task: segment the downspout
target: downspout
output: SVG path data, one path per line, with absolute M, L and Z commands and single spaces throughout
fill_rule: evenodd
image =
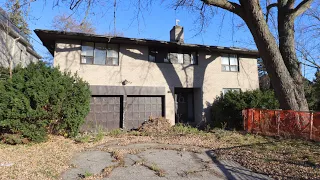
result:
M 18 37 L 13 40 L 13 44 L 11 50 L 11 58 L 9 68 L 9 74 L 11 79 L 12 79 L 12 75 L 13 65 L 14 55 L 16 43 L 16 41 L 20 39 L 20 37 Z

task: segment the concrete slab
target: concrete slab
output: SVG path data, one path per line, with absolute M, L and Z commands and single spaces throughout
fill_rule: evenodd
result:
M 196 180 L 229 179 L 242 180 L 259 179 L 257 180 L 268 179 L 272 179 L 267 176 L 255 173 L 230 160 L 217 160 L 214 155 L 213 151 L 205 149 L 195 152 L 185 151 L 185 146 L 174 145 L 174 148 L 179 150 L 167 150 L 173 147 L 172 145 L 167 147 L 162 144 L 145 144 L 137 144 L 125 146 L 120 146 L 112 145 L 112 149 L 140 149 L 142 152 L 135 154 L 126 154 L 124 157 L 124 166 L 115 168 L 108 177 L 103 178 L 114 180 L 118 179 L 125 180 L 160 180 L 164 179 L 181 180 L 191 179 Z M 75 156 L 70 163 L 75 167 L 68 170 L 62 174 L 62 179 L 80 179 L 79 174 L 83 175 L 86 173 L 99 174 L 105 167 L 118 164 L 115 162 L 111 162 L 114 160 L 108 152 L 99 151 L 91 149 L 93 150 L 80 153 Z M 164 177 L 157 176 L 157 170 L 160 170 L 164 172 Z M 144 161 L 144 165 L 140 163 Z
M 87 151 L 76 154 L 74 157 L 71 161 L 70 164 L 72 168 L 62 174 L 62 179 L 69 180 L 73 180 L 78 179 L 85 174 L 100 174 L 103 168 L 117 164 L 114 162 L 112 162 L 113 158 L 111 157 L 110 153 L 101 151 Z

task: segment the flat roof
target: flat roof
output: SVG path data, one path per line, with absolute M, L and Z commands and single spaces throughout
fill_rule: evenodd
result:
M 232 53 L 254 56 L 259 58 L 259 52 L 256 50 L 244 49 L 246 48 L 228 47 L 214 46 L 194 44 L 181 43 L 177 42 L 146 39 L 130 38 L 126 37 L 112 36 L 108 36 L 92 34 L 85 33 L 71 32 L 51 30 L 36 29 L 34 31 L 40 39 L 45 47 L 46 47 L 53 56 L 55 48 L 55 41 L 59 39 L 79 40 L 84 41 L 104 42 L 120 44 L 133 44 L 145 46 L 154 46 L 168 48 L 176 48 L 194 50 L 203 50 L 209 52 Z

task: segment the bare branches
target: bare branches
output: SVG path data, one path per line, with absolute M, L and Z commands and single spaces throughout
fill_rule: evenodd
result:
M 297 7 L 293 9 L 292 14 L 294 18 L 300 15 L 306 11 L 306 10 L 310 8 L 310 6 L 313 1 L 314 0 L 303 0 Z
M 239 4 L 225 0 L 200 0 L 203 2 L 208 5 L 214 6 L 227 10 L 240 16 L 241 17 L 243 17 L 243 15 L 241 7 Z
M 279 6 L 278 5 L 278 3 L 271 3 L 273 4 L 269 4 L 266 8 L 266 22 L 268 22 L 268 20 L 271 8 Z
M 82 1 L 83 0 L 75 0 L 77 1 L 73 0 L 72 0 L 70 6 L 70 10 L 72 10 L 77 7 L 79 6 Z M 90 4 L 90 1 L 89 2 Z

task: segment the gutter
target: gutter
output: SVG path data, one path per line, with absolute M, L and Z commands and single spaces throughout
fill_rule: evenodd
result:
M 42 58 L 39 54 L 32 49 L 32 46 L 25 37 L 22 36 L 14 30 L 13 29 L 10 25 L 4 24 L 3 21 L 0 21 L 1 26 L 0 27 L 2 30 L 6 31 L 5 27 L 8 26 L 9 28 L 9 32 L 8 34 L 12 37 L 14 38 L 12 39 L 17 39 L 18 37 L 18 40 L 17 41 L 24 45 L 26 48 L 27 52 L 28 52 L 37 58 L 40 59 Z

